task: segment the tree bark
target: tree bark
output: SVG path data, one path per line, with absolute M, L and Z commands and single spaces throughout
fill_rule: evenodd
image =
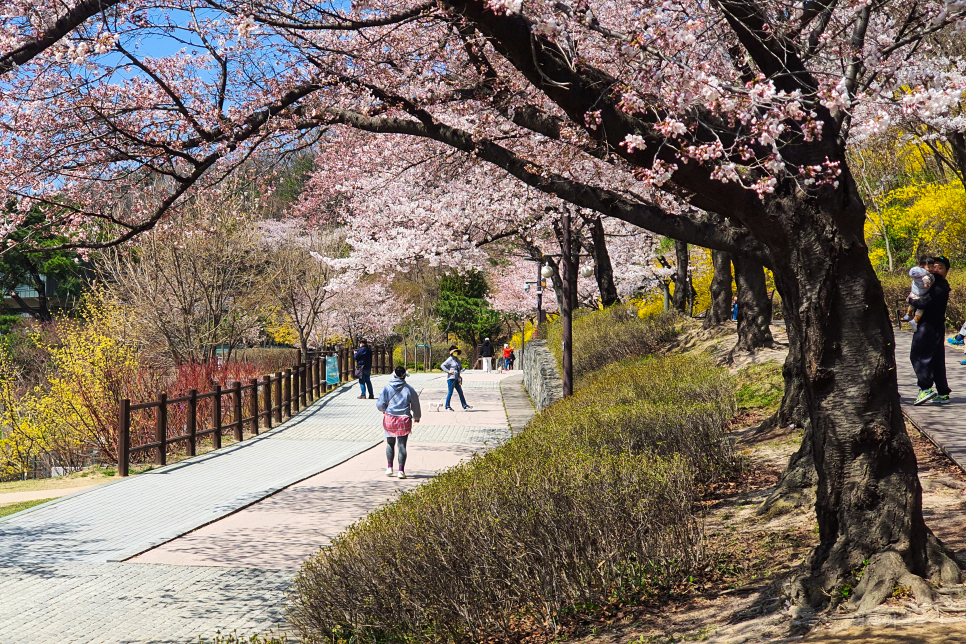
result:
M 957 171 L 958 177 L 965 188 L 966 186 L 966 134 L 959 132 L 949 134 L 948 139 L 951 148 L 953 152 L 953 156 Z
M 783 298 L 783 307 L 789 346 L 789 351 L 783 366 L 784 389 L 782 402 L 777 412 L 761 424 L 759 432 L 793 426 L 802 430 L 803 434 L 799 449 L 793 454 L 775 489 L 758 509 L 759 514 L 780 514 L 797 507 L 812 506 L 815 502 L 815 492 L 818 480 L 813 451 L 812 427 L 809 421 L 804 385 L 805 370 L 802 357 L 801 331 L 797 326 L 793 312 L 789 311 L 788 300 Z
M 590 224 L 591 240 L 590 245 L 595 264 L 595 275 L 601 298 L 601 303 L 605 308 L 620 303 L 614 279 L 613 268 L 607 247 L 602 217 L 597 216 Z
M 771 345 L 773 338 L 769 327 L 771 322 L 772 314 L 771 300 L 768 296 L 763 266 L 757 261 L 736 255 L 733 258 L 738 300 L 738 339 L 734 351 L 752 351 Z
M 689 277 L 688 273 L 689 255 L 688 243 L 675 240 L 676 268 L 672 305 L 674 309 L 682 313 L 687 312 L 689 289 Z
M 31 261 L 31 267 L 29 271 L 34 288 L 38 294 L 38 319 L 43 322 L 51 322 L 53 318 L 49 308 L 49 302 L 46 291 L 46 284 L 35 266 Z
M 703 324 L 704 329 L 728 323 L 731 319 L 733 291 L 732 286 L 732 260 L 730 254 L 723 251 L 712 250 L 711 254 L 714 272 L 711 287 L 711 305 Z
M 814 603 L 837 602 L 842 587 L 856 583 L 852 573 L 874 558 L 875 562 L 863 573 L 888 585 L 910 572 L 934 581 L 959 582 L 959 569 L 925 525 L 915 457 L 900 410 L 895 371 L 894 338 L 880 284 L 869 261 L 862 230 L 862 208 L 850 176 L 842 172 L 847 182 L 845 192 L 823 191 L 821 197 L 777 199 L 769 205 L 776 217 L 787 224 L 783 244 L 775 243 L 775 275 L 782 293 L 792 342 L 801 343 L 801 365 L 788 365 L 792 373 L 799 371 L 809 422 L 804 426 L 817 473 L 816 502 L 820 544 L 809 557 L 809 575 L 798 580 L 790 592 L 797 599 Z M 850 602 L 867 609 L 885 598 L 878 593 L 884 585 L 866 586 L 857 587 Z M 807 446 L 796 455 L 794 471 L 805 472 L 809 455 Z M 896 557 L 877 557 L 883 553 L 894 553 Z

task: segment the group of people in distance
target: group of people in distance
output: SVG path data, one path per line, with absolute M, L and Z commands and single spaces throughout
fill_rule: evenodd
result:
M 382 390 L 376 402 L 377 409 L 383 413 L 383 428 L 386 441 L 387 476 L 394 476 L 393 463 L 398 452 L 398 468 L 395 475 L 400 479 L 406 479 L 405 466 L 407 458 L 407 442 L 414 423 L 420 423 L 421 411 L 418 393 L 412 386 L 406 383 L 406 377 L 410 375 L 404 366 L 394 368 L 392 379 Z M 454 345 L 449 348 L 449 356 L 439 367 L 447 376 L 447 394 L 445 400 L 445 410 L 453 411 L 451 402 L 454 391 L 458 394 L 463 410 L 473 409 L 467 402 L 461 385 L 464 368 L 460 359 L 461 350 Z M 371 380 L 372 352 L 366 340 L 361 340 L 354 356 L 356 363 L 356 374 L 360 387 L 359 399 L 374 398 Z M 499 370 L 511 369 L 515 358 L 513 349 L 505 344 Z M 489 357 L 484 359 L 484 372 L 491 372 L 489 361 L 493 356 L 492 346 L 488 337 L 483 344 L 489 347 Z M 437 409 L 443 405 L 442 400 Z
M 484 373 L 490 373 L 492 370 L 492 362 L 494 358 L 495 351 L 489 338 L 485 338 L 484 343 L 480 346 L 479 355 Z M 512 370 L 515 359 L 515 353 L 513 348 L 508 344 L 504 344 L 502 355 L 497 358 L 498 369 L 501 373 L 505 370 Z
M 919 265 L 910 270 L 909 274 L 913 281 L 909 295 L 906 299 L 909 308 L 905 319 L 913 325 L 914 331 L 910 355 L 913 368 L 916 374 L 919 391 L 913 405 L 921 405 L 931 401 L 940 404 L 950 403 L 950 389 L 947 382 L 944 345 L 946 313 L 950 292 L 950 286 L 946 278 L 951 267 L 949 259 L 942 255 L 920 258 Z M 948 339 L 951 344 L 963 344 L 963 339 L 966 334 L 966 322 L 957 337 Z

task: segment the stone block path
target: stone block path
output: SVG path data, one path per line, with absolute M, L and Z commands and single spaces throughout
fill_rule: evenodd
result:
M 501 393 L 501 381 L 514 375 L 470 373 L 463 384 L 472 411 L 436 411 L 436 405 L 447 383 L 435 374 L 414 374 L 410 379 L 423 403 L 423 421 L 415 427 L 410 443 L 409 480 L 386 479 L 380 415 L 371 400 L 357 400 L 358 386 L 346 384 L 282 425 L 255 438 L 158 469 L 85 490 L 0 519 L 0 644 L 190 642 L 235 630 L 245 637 L 283 625 L 286 590 L 299 564 L 347 526 L 398 493 L 430 479 L 435 472 L 507 439 L 511 433 Z M 518 399 L 514 431 L 527 414 Z M 377 392 L 388 380 L 388 375 L 372 378 Z

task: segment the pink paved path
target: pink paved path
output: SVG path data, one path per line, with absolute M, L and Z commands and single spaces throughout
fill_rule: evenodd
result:
M 346 462 L 292 486 L 252 506 L 134 558 L 130 562 L 184 565 L 247 567 L 269 569 L 297 569 L 302 562 L 355 521 L 403 491 L 410 489 L 431 478 L 434 473 L 451 466 L 470 456 L 476 450 L 473 446 L 442 443 L 415 443 L 409 449 L 406 480 L 386 477 L 384 445 L 377 446 Z
M 458 412 L 436 411 L 436 405 L 445 394 L 445 380 L 432 380 L 421 383 L 420 400 L 423 407 L 423 420 L 415 426 L 409 442 L 406 480 L 385 477 L 385 445 L 381 444 L 339 465 L 293 485 L 251 506 L 133 558 L 129 562 L 186 566 L 214 566 L 293 570 L 352 523 L 397 495 L 430 479 L 437 472 L 457 464 L 482 448 L 479 444 L 435 441 L 459 428 L 506 426 L 507 420 L 498 381 L 520 372 L 509 372 L 505 375 L 473 373 L 467 375 L 465 393 L 472 410 L 462 411 L 456 398 L 452 403 Z

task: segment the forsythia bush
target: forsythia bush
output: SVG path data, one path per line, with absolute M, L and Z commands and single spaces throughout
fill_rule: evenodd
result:
M 31 340 L 49 356 L 45 382 L 31 388 L 23 388 L 17 367 L 6 350 L 0 351 L 0 395 L 4 407 L 0 415 L 0 454 L 4 464 L 0 474 L 9 475 L 27 471 L 31 457 L 41 452 L 56 452 L 63 463 L 69 466 L 82 465 L 84 455 L 91 450 L 99 450 L 103 456 L 116 461 L 116 433 L 120 397 L 147 399 L 162 387 L 164 375 L 140 363 L 136 345 L 117 336 L 117 319 L 121 313 L 115 306 L 91 296 L 82 304 L 78 318 L 57 320 L 54 333 L 31 335 Z

